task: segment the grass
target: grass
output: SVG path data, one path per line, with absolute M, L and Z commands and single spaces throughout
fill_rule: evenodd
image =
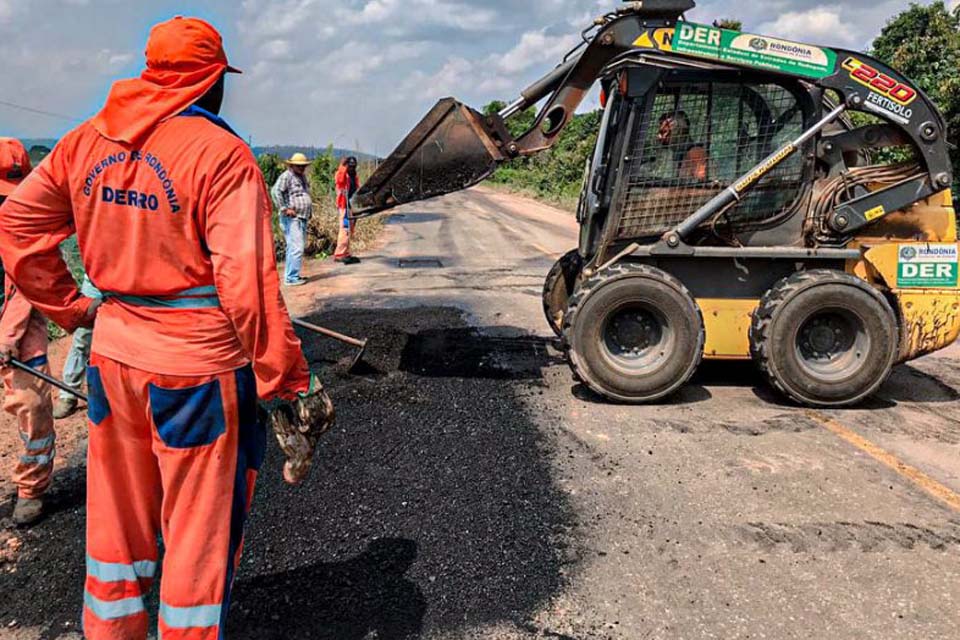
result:
M 338 211 L 332 203 L 315 203 L 313 216 L 308 225 L 308 236 L 304 251 L 304 255 L 316 259 L 326 259 L 334 254 L 340 227 Z M 361 252 L 371 247 L 381 233 L 384 223 L 383 215 L 356 222 L 351 242 L 351 251 Z M 274 222 L 275 249 L 278 263 L 283 261 L 285 252 L 285 242 L 278 218 L 279 214 L 274 213 Z

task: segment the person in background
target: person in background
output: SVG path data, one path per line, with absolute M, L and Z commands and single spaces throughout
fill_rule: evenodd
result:
M 340 227 L 338 237 L 338 241 L 334 258 L 336 262 L 348 265 L 356 264 L 361 261 L 352 255 L 350 249 L 350 243 L 355 221 L 350 220 L 350 201 L 361 185 L 357 173 L 358 160 L 354 157 L 348 157 L 343 159 L 335 177 L 335 181 Z
M 62 379 L 67 385 L 78 392 L 82 391 L 82 383 L 85 377 L 90 358 L 93 330 L 89 328 L 80 328 L 73 335 L 71 346 L 64 365 Z M 74 414 L 78 407 L 78 398 L 73 395 L 61 390 L 53 411 L 54 418 L 58 420 L 64 419 Z M 101 294 L 87 277 L 85 275 L 80 291 L 83 296 L 95 299 L 101 299 Z
M 42 516 L 43 496 L 51 484 L 55 453 L 55 433 L 52 412 L 52 392 L 46 384 L 24 372 L 10 366 L 10 358 L 16 358 L 31 367 L 49 375 L 47 321 L 20 292 L 7 273 L 4 279 L 4 303 L 0 316 L 0 377 L 3 383 L 3 409 L 16 418 L 17 425 L 25 450 L 14 470 L 13 481 L 17 488 L 17 500 L 13 515 L 16 526 L 26 526 L 34 523 Z M 0 137 L 0 205 L 4 202 L 32 169 L 27 151 L 18 140 Z
M 310 161 L 303 153 L 295 153 L 286 163 L 287 169 L 278 179 L 271 192 L 272 198 L 280 213 L 280 222 L 284 233 L 286 249 L 284 285 L 293 287 L 305 285 L 307 281 L 301 275 L 302 263 L 308 223 L 313 211 L 313 204 L 305 169 L 310 165 Z

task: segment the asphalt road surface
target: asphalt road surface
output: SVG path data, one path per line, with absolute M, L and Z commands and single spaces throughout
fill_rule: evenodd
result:
M 860 409 L 811 413 L 776 398 L 749 364 L 706 364 L 688 388 L 660 407 L 628 407 L 607 405 L 576 384 L 540 314 L 540 288 L 552 261 L 576 244 L 576 225 L 569 215 L 521 198 L 480 189 L 404 208 L 390 219 L 381 249 L 354 268 L 316 268 L 311 286 L 290 294 L 291 308 L 329 326 L 372 340 L 361 376 L 347 375 L 350 349 L 304 335 L 307 354 L 325 378 L 338 406 L 339 420 L 307 485 L 295 491 L 282 486 L 277 449 L 268 455 L 231 608 L 228 637 L 361 639 L 442 638 L 606 638 L 642 639 L 755 638 L 957 638 L 960 622 L 960 378 L 954 365 L 955 348 L 898 369 L 873 401 Z M 17 560 L 0 572 L 0 637 L 35 638 L 74 637 L 81 596 L 83 555 L 82 463 L 59 474 L 50 518 L 18 538 Z

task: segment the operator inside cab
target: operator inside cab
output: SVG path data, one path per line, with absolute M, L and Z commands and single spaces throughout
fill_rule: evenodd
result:
M 681 110 L 663 113 L 660 118 L 657 139 L 666 152 L 672 154 L 671 171 L 666 175 L 683 179 L 703 181 L 707 179 L 707 171 L 708 155 L 704 146 L 693 141 L 691 134 L 691 127 L 689 118 L 685 112 Z

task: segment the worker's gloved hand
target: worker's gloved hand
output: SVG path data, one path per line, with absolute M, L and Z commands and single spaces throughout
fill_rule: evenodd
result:
M 269 418 L 271 426 L 286 457 L 283 474 L 286 482 L 293 485 L 301 484 L 310 470 L 318 439 L 333 427 L 335 419 L 335 411 L 331 400 L 317 377 L 312 375 L 309 392 L 298 394 L 298 398 L 292 402 L 283 402 L 276 406 L 270 414 Z

